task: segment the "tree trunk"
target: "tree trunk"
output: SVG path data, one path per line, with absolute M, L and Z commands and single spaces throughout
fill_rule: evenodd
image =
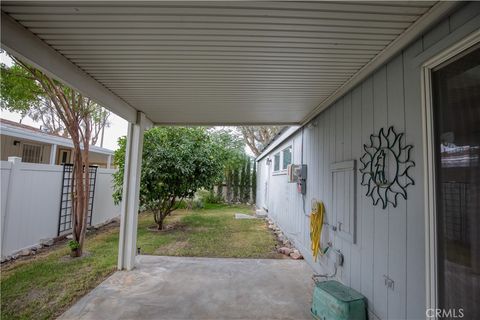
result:
M 164 220 L 167 215 L 162 213 L 161 209 L 155 209 L 153 210 L 154 220 L 157 225 L 157 230 L 163 230 L 164 222 Z
M 72 250 L 72 257 L 79 257 L 82 255 L 87 225 L 89 197 L 89 177 L 88 154 L 88 146 L 85 146 L 83 152 L 78 143 L 74 143 L 74 182 L 75 186 L 74 195 L 74 204 L 72 210 L 72 235 L 73 241 L 75 241 L 79 244 L 79 248 Z
M 232 200 L 232 191 L 231 189 L 233 176 L 232 174 L 232 170 L 230 169 L 228 169 L 226 177 L 226 185 L 227 183 L 226 192 L 226 200 L 229 204 Z
M 162 216 L 157 222 L 157 230 L 163 230 L 163 225 L 164 219 Z
M 235 168 L 233 172 L 233 197 L 232 201 L 234 202 L 238 202 L 239 196 L 239 187 L 240 189 L 239 180 L 239 172 L 238 168 Z
M 217 185 L 217 197 L 220 198 L 218 199 L 223 198 L 223 181 L 221 182 Z
M 81 257 L 83 253 L 83 249 L 82 248 L 79 248 L 71 250 L 70 256 L 73 257 Z

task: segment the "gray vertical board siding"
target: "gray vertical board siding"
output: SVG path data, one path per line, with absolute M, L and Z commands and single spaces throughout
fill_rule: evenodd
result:
M 458 28 L 462 26 L 468 21 L 476 17 L 480 11 L 480 2 L 476 1 L 477 2 L 471 2 L 461 8 L 455 12 L 451 15 L 449 20 L 450 24 L 450 32 L 452 32 Z
M 304 128 L 304 163 L 308 165 L 307 194 L 304 198 L 297 193 L 295 184 L 288 184 L 286 175 L 270 176 L 269 215 L 274 218 L 293 240 L 315 272 L 324 273 L 333 272 L 332 254 L 326 254 L 315 263 L 310 252 L 309 219 L 312 198 L 325 202 L 326 214 L 322 237 L 323 246 L 329 241 L 344 253 L 345 265 L 338 270 L 337 279 L 361 292 L 367 298 L 370 315 L 383 319 L 425 319 L 426 290 L 425 285 L 425 208 L 423 153 L 423 129 L 421 91 L 421 66 L 428 59 L 480 27 L 480 3 L 469 3 L 459 9 L 426 34 L 415 41 L 407 48 L 315 118 L 312 126 Z M 396 209 L 390 205 L 385 211 L 379 206 L 373 206 L 371 198 L 365 197 L 366 187 L 361 186 L 360 159 L 364 152 L 363 144 L 369 144 L 370 134 L 377 133 L 380 128 L 387 129 L 393 125 L 397 133 L 405 132 L 403 143 L 413 145 L 411 156 L 417 165 L 409 170 L 416 184 L 407 188 L 407 201 L 400 197 Z M 346 184 L 355 182 L 355 244 L 339 236 L 330 227 L 343 212 L 333 212 L 333 201 L 347 210 L 349 201 L 340 201 L 345 190 L 345 184 L 333 191 L 331 163 L 357 159 L 356 181 L 350 181 L 344 176 Z M 272 154 L 288 145 L 293 144 L 293 163 L 301 163 L 301 129 L 270 154 Z M 384 274 L 394 281 L 394 289 L 387 289 L 384 282 Z M 258 174 L 263 180 L 267 175 Z M 305 212 L 302 206 L 305 200 Z
M 397 208 L 389 207 L 388 232 L 388 277 L 395 281 L 394 290 L 389 289 L 387 298 L 388 304 L 388 319 L 405 319 L 405 308 L 406 292 L 404 279 L 406 278 L 406 201 L 399 196 Z M 404 79 L 403 76 L 403 55 L 399 55 L 387 65 L 387 77 L 386 82 L 387 86 L 388 108 L 388 122 L 391 127 L 392 125 L 398 134 L 405 131 Z M 406 179 L 404 177 L 400 179 L 405 183 Z
M 328 137 L 329 143 L 329 147 L 327 169 L 327 179 L 325 180 L 327 189 L 327 193 L 324 200 L 325 202 L 325 206 L 329 216 L 329 221 L 333 226 L 335 222 L 335 212 L 333 212 L 332 207 L 333 190 L 332 189 L 332 175 L 330 174 L 330 170 L 329 165 L 335 161 L 336 153 L 336 140 L 335 133 L 336 125 L 335 121 L 336 117 L 336 109 L 338 106 L 338 101 L 329 111 L 329 121 L 328 119 L 329 133 Z M 333 233 L 333 245 L 336 246 L 336 233 Z
M 426 290 L 425 285 L 425 216 L 424 207 L 425 199 L 423 187 L 424 183 L 422 166 L 423 162 L 423 136 L 422 121 L 420 116 L 421 112 L 421 89 L 420 85 L 421 79 L 420 71 L 418 67 L 409 65 L 409 59 L 422 51 L 422 40 L 420 39 L 404 52 L 404 80 L 405 102 L 405 116 L 407 120 L 405 124 L 406 135 L 405 139 L 407 143 L 412 143 L 414 147 L 411 155 L 417 165 L 409 170 L 415 182 L 415 186 L 410 186 L 407 195 L 407 243 L 406 247 L 407 253 L 407 270 L 406 288 L 407 292 L 406 303 L 406 316 L 418 318 L 424 311 L 426 300 L 425 294 Z
M 373 252 L 374 258 L 373 269 L 374 267 L 373 278 L 374 299 L 373 303 L 374 307 L 373 310 L 382 319 L 387 318 L 387 289 L 384 276 L 388 274 L 388 229 L 389 207 L 383 209 L 380 203 L 373 207 L 374 217 L 374 248 Z M 380 129 L 388 127 L 388 117 L 386 83 L 386 67 L 384 66 L 373 75 L 373 94 L 374 98 L 373 104 L 374 128 L 373 132 L 376 136 Z
M 365 187 L 359 186 L 362 194 L 361 201 L 361 205 L 363 210 L 362 225 L 362 233 L 363 235 L 361 240 L 362 248 L 362 257 L 361 262 L 362 266 L 361 285 L 361 291 L 368 300 L 369 308 L 372 308 L 374 299 L 373 293 L 374 265 L 373 267 L 374 249 L 374 233 L 375 225 L 374 212 L 371 199 L 364 196 L 365 192 Z M 362 140 L 362 145 L 370 143 L 369 136 L 374 131 L 373 120 L 374 111 L 373 108 L 373 77 L 369 77 L 362 85 L 362 99 L 361 103 L 362 107 L 362 130 L 361 134 Z M 362 149 L 362 154 L 365 152 Z
M 361 85 L 353 90 L 351 100 L 352 119 L 351 134 L 351 143 L 352 151 L 351 158 L 356 159 L 357 163 L 356 162 L 357 169 L 355 173 L 356 174 L 355 189 L 355 223 L 354 227 L 355 229 L 355 245 L 352 246 L 351 253 L 351 287 L 361 292 L 361 281 L 362 269 L 361 258 L 362 221 L 363 211 L 359 201 L 363 198 L 363 191 L 360 184 L 361 180 L 361 176 L 359 175 L 358 168 L 360 164 L 359 160 L 363 152 L 361 140 L 361 134 L 362 130 L 361 115 L 362 110 L 361 105 L 362 98 Z
M 343 157 L 343 136 L 344 100 L 340 99 L 333 110 L 335 114 L 334 123 L 335 123 L 334 140 L 333 138 L 335 154 L 332 163 L 342 161 Z M 334 221 L 337 222 L 342 220 L 344 203 L 345 202 L 338 196 L 343 193 L 341 189 L 343 184 L 343 173 L 341 173 L 339 178 L 342 180 L 337 184 L 333 183 L 333 176 L 330 172 L 331 182 L 331 188 L 332 192 L 330 210 L 333 211 Z M 341 237 L 339 237 L 338 232 L 334 232 L 334 247 L 343 252 L 343 243 Z M 338 273 L 338 277 L 342 282 L 346 283 L 346 280 L 344 276 L 344 268 L 340 268 Z M 333 210 L 335 208 L 339 210 Z

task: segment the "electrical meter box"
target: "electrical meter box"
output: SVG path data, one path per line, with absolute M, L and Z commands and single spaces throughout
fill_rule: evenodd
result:
M 318 320 L 366 320 L 366 306 L 365 297 L 354 289 L 345 286 L 338 281 L 331 280 L 327 281 L 317 282 L 314 291 L 311 312 L 313 317 Z
M 288 182 L 291 183 L 297 183 L 300 179 L 305 180 L 306 180 L 307 176 L 307 165 L 290 164 L 287 168 Z
M 303 195 L 307 194 L 306 193 L 306 187 L 307 169 L 307 165 L 305 165 L 301 164 L 301 165 L 292 164 L 287 166 L 288 183 L 296 183 L 297 185 L 297 191 Z

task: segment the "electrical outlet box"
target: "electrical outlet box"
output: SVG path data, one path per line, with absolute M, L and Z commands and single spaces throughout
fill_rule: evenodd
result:
M 302 194 L 303 195 L 307 194 L 306 193 L 306 180 L 302 179 L 299 179 L 297 182 L 297 192 Z

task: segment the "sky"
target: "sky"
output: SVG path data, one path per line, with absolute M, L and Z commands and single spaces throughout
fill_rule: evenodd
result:
M 113 150 L 117 149 L 118 145 L 118 138 L 127 134 L 128 122 L 122 118 L 112 113 L 111 112 L 110 121 L 110 126 L 107 128 L 105 128 L 104 139 L 103 147 L 109 149 Z M 19 113 L 10 112 L 6 110 L 1 110 L 0 113 L 1 118 L 17 122 L 22 118 Z M 38 128 L 40 128 L 41 123 L 35 122 L 31 119 L 26 116 L 21 123 L 32 126 Z M 2 51 L 0 54 L 0 62 L 5 64 L 9 66 L 12 64 L 12 60 Z M 100 138 L 96 145 L 100 146 Z

